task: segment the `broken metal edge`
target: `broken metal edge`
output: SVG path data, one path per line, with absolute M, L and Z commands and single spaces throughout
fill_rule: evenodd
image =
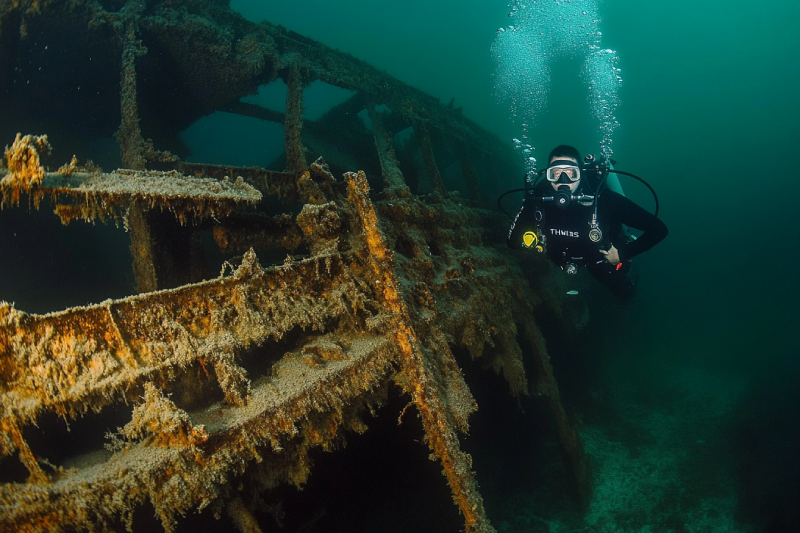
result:
M 81 469 L 66 469 L 57 481 L 47 485 L 17 484 L 0 485 L 0 513 L 4 527 L 13 527 L 17 531 L 63 531 L 65 527 L 95 529 L 122 519 L 130 529 L 134 507 L 149 498 L 167 531 L 172 531 L 178 517 L 195 506 L 201 510 L 231 492 L 231 478 L 242 474 L 252 462 L 275 465 L 268 473 L 278 478 L 270 481 L 302 484 L 309 474 L 311 465 L 307 455 L 308 448 L 332 445 L 348 425 L 348 418 L 383 402 L 381 385 L 389 382 L 391 369 L 396 366 L 399 352 L 389 339 L 375 336 L 356 338 L 345 352 L 347 359 L 309 366 L 301 354 L 290 354 L 278 363 L 274 377 L 263 377 L 254 384 L 248 405 L 236 408 L 217 403 L 191 416 L 193 422 L 205 423 L 210 438 L 201 445 L 165 448 L 150 445 L 151 438 L 129 445 L 109 458 Z M 297 424 L 316 414 L 329 418 L 329 424 Z M 327 434 L 320 434 L 320 426 L 328 429 Z M 72 503 L 65 505 L 56 504 L 59 500 Z
M 66 174 L 48 172 L 41 183 L 28 189 L 11 187 L 0 184 L 0 206 L 18 204 L 20 192 L 27 192 L 37 210 L 42 199 L 48 196 L 52 198 L 56 213 L 65 224 L 77 218 L 88 221 L 98 218 L 102 220 L 125 218 L 128 210 L 133 203 L 144 203 L 151 209 L 156 208 L 172 210 L 181 223 L 185 222 L 187 212 L 201 218 L 228 215 L 239 204 L 257 204 L 262 198 L 262 193 L 239 176 L 233 182 L 226 175 L 222 180 L 186 176 L 176 171 L 141 171 L 125 169 L 119 169 L 110 173 L 97 173 L 77 172 Z M 0 183 L 7 172 L 0 170 Z
M 258 345 L 271 336 L 279 338 L 292 327 L 316 327 L 302 311 L 305 300 L 313 297 L 297 291 L 292 282 L 316 271 L 318 278 L 337 287 L 348 284 L 341 257 L 321 255 L 266 269 L 261 268 L 252 249 L 233 275 L 160 291 L 156 291 L 84 307 L 76 307 L 43 315 L 30 315 L 16 310 L 8 303 L 0 302 L 0 370 L 7 380 L 0 388 L 0 421 L 8 419 L 24 423 L 34 419 L 42 409 L 52 410 L 62 416 L 70 416 L 106 405 L 118 400 L 133 383 L 184 367 L 198 359 L 205 358 L 215 366 L 217 372 L 235 372 L 234 364 L 226 359 L 226 354 L 250 345 Z M 72 352 L 71 338 L 78 342 L 101 342 L 86 357 L 99 357 L 100 375 L 92 375 L 92 359 L 83 364 L 69 363 L 60 356 L 64 348 Z M 264 310 L 261 301 L 253 303 L 256 294 L 264 291 L 288 303 L 280 321 L 268 320 L 272 303 Z M 235 310 L 239 319 L 221 330 L 209 321 L 214 313 L 228 308 Z M 191 308 L 189 317 L 172 316 L 163 304 L 165 298 L 176 303 L 184 302 Z M 119 318 L 131 313 L 140 322 L 139 314 L 150 309 L 157 320 L 143 332 L 142 324 Z M 245 383 L 237 383 L 222 390 L 237 403 L 243 402 Z M 343 295 L 330 297 L 328 312 L 334 313 Z M 326 276 L 319 275 L 335 264 L 337 271 Z M 58 376 L 52 375 L 47 367 L 57 363 Z M 221 292 L 229 296 L 222 306 L 219 302 Z M 167 333 L 175 329 L 179 335 L 171 340 Z M 61 385 L 47 387 L 57 376 Z M 49 352 L 53 343 L 58 351 L 55 355 Z M 309 290 L 308 284 L 298 284 L 303 291 Z M 153 335 L 164 341 L 154 344 Z M 295 306 L 299 310 L 297 316 L 291 316 Z M 195 328 L 192 321 L 202 322 Z M 18 383 L 17 377 L 26 379 Z
M 46 173 L 41 188 L 46 191 L 50 189 L 58 193 L 72 193 L 140 197 L 161 197 L 166 200 L 174 198 L 202 198 L 206 200 L 223 200 L 254 203 L 258 202 L 262 196 L 260 192 L 239 177 L 232 181 L 186 176 L 176 171 L 142 171 L 126 169 L 118 169 L 110 173 L 88 173 L 78 172 L 67 175 L 55 173 Z

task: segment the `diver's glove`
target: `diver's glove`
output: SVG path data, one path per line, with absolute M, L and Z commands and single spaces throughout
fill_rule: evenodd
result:
M 608 251 L 600 249 L 599 251 L 604 255 L 607 262 L 614 265 L 620 265 L 621 261 L 619 256 L 619 252 L 612 244 Z

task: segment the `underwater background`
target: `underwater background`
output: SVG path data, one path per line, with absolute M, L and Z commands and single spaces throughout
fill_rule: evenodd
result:
M 539 407 L 528 397 L 517 404 L 500 378 L 477 378 L 484 371 L 465 354 L 457 354 L 479 406 L 463 446 L 471 454 L 491 521 L 500 532 L 701 532 L 800 531 L 800 366 L 798 253 L 800 105 L 800 2 L 606 0 L 596 2 L 604 44 L 618 53 L 622 79 L 613 148 L 618 168 L 644 177 L 657 191 L 670 236 L 636 261 L 641 274 L 638 298 L 623 307 L 582 275 L 575 282 L 591 309 L 591 324 L 567 339 L 543 319 L 548 346 L 567 409 L 582 422 L 581 433 L 594 468 L 594 496 L 585 515 L 570 502 L 557 447 Z M 268 20 L 358 57 L 409 84 L 464 109 L 464 114 L 510 142 L 522 132 L 507 106 L 495 95 L 496 69 L 490 50 L 498 29 L 510 24 L 505 1 L 408 0 L 403 2 L 340 1 L 271 2 L 232 0 L 231 7 L 253 21 Z M 392 416 L 375 418 L 365 436 L 351 438 L 346 451 L 321 456 L 294 510 L 305 517 L 289 523 L 283 531 L 457 531 L 463 526 L 437 464 L 429 461 L 413 420 L 398 429 Z M 133 293 L 127 239 L 120 227 L 73 224 L 66 229 L 49 213 L 31 218 L 23 209 L 3 212 L 0 297 L 29 312 L 47 312 Z M 541 162 L 555 144 L 574 144 L 584 154 L 598 151 L 598 123 L 591 115 L 579 57 L 553 61 L 548 100 L 527 135 Z M 272 136 L 280 147 L 283 134 L 253 120 L 217 113 L 194 124 L 183 134 L 196 162 L 247 165 L 266 164 L 255 148 Z M 343 96 L 324 92 L 306 99 L 307 113 L 322 112 Z M 646 188 L 622 178 L 627 194 L 649 209 L 654 204 Z M 219 523 L 189 518 L 178 530 L 205 531 Z M 379 451 L 390 447 L 396 456 L 417 457 L 418 464 L 397 464 Z M 522 176 L 505 176 L 500 188 L 521 187 Z M 48 234 L 48 246 L 32 248 L 24 243 Z M 114 168 L 114 155 L 95 158 L 105 168 Z M 342 502 L 354 499 L 364 501 L 358 513 Z M 227 132 L 234 143 L 220 146 L 217 140 Z M 114 141 L 96 149 L 116 154 Z M 302 510 L 302 498 L 317 503 Z M 283 97 L 264 93 L 262 102 Z
M 594 461 L 595 493 L 583 522 L 557 495 L 555 473 L 548 479 L 546 460 L 523 481 L 513 459 L 504 461 L 499 455 L 545 452 L 518 442 L 527 431 L 519 427 L 506 442 L 467 442 L 492 522 L 501 531 L 800 531 L 800 391 L 795 384 L 800 380 L 798 246 L 800 183 L 796 161 L 800 151 L 800 3 L 792 0 L 761 3 L 731 0 L 650 2 L 630 0 L 573 3 L 598 6 L 603 46 L 617 51 L 622 79 L 613 145 L 617 168 L 643 176 L 657 191 L 670 236 L 636 261 L 641 273 L 638 297 L 627 307 L 617 306 L 602 289 L 586 283 L 593 319 L 581 338 L 547 340 L 565 402 L 582 418 L 585 444 Z M 267 19 L 352 54 L 447 102 L 452 96 L 468 116 L 509 141 L 522 132 L 494 91 L 496 67 L 489 51 L 498 28 L 509 26 L 509 7 L 502 2 L 437 0 L 396 3 L 310 1 L 276 4 L 236 0 L 230 5 L 252 20 Z M 581 57 L 552 61 L 548 101 L 528 135 L 540 164 L 555 144 L 573 144 L 583 153 L 598 153 L 600 139 L 580 75 Z M 530 416 L 499 421 L 482 416 L 494 400 L 471 384 L 481 409 L 471 420 L 473 438 L 515 424 L 530 423 Z M 648 209 L 654 206 L 649 192 L 638 183 L 622 178 L 626 193 Z M 506 188 L 521 187 L 522 176 L 507 176 Z

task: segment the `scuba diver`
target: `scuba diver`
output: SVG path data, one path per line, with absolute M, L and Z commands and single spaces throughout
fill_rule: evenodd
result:
M 645 182 L 632 174 L 616 170 L 607 162 L 594 160 L 593 156 L 587 155 L 582 166 L 579 150 L 569 145 L 560 145 L 551 151 L 545 171 L 546 180 L 525 189 L 526 197 L 510 228 L 506 244 L 512 249 L 530 249 L 547 254 L 551 261 L 569 274 L 575 274 L 579 267 L 586 267 L 590 274 L 625 303 L 635 294 L 635 280 L 631 273 L 631 258 L 654 247 L 668 235 L 668 227 L 657 217 L 658 203 L 656 196 L 656 215 L 652 214 L 625 197 L 617 179 L 609 174 L 625 174 Z M 627 226 L 644 232 L 636 239 L 627 232 Z

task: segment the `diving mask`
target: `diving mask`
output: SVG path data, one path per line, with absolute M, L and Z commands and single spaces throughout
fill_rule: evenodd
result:
M 577 163 L 569 160 L 554 160 L 546 170 L 546 179 L 551 182 L 556 183 L 572 183 L 580 180 L 580 168 Z

